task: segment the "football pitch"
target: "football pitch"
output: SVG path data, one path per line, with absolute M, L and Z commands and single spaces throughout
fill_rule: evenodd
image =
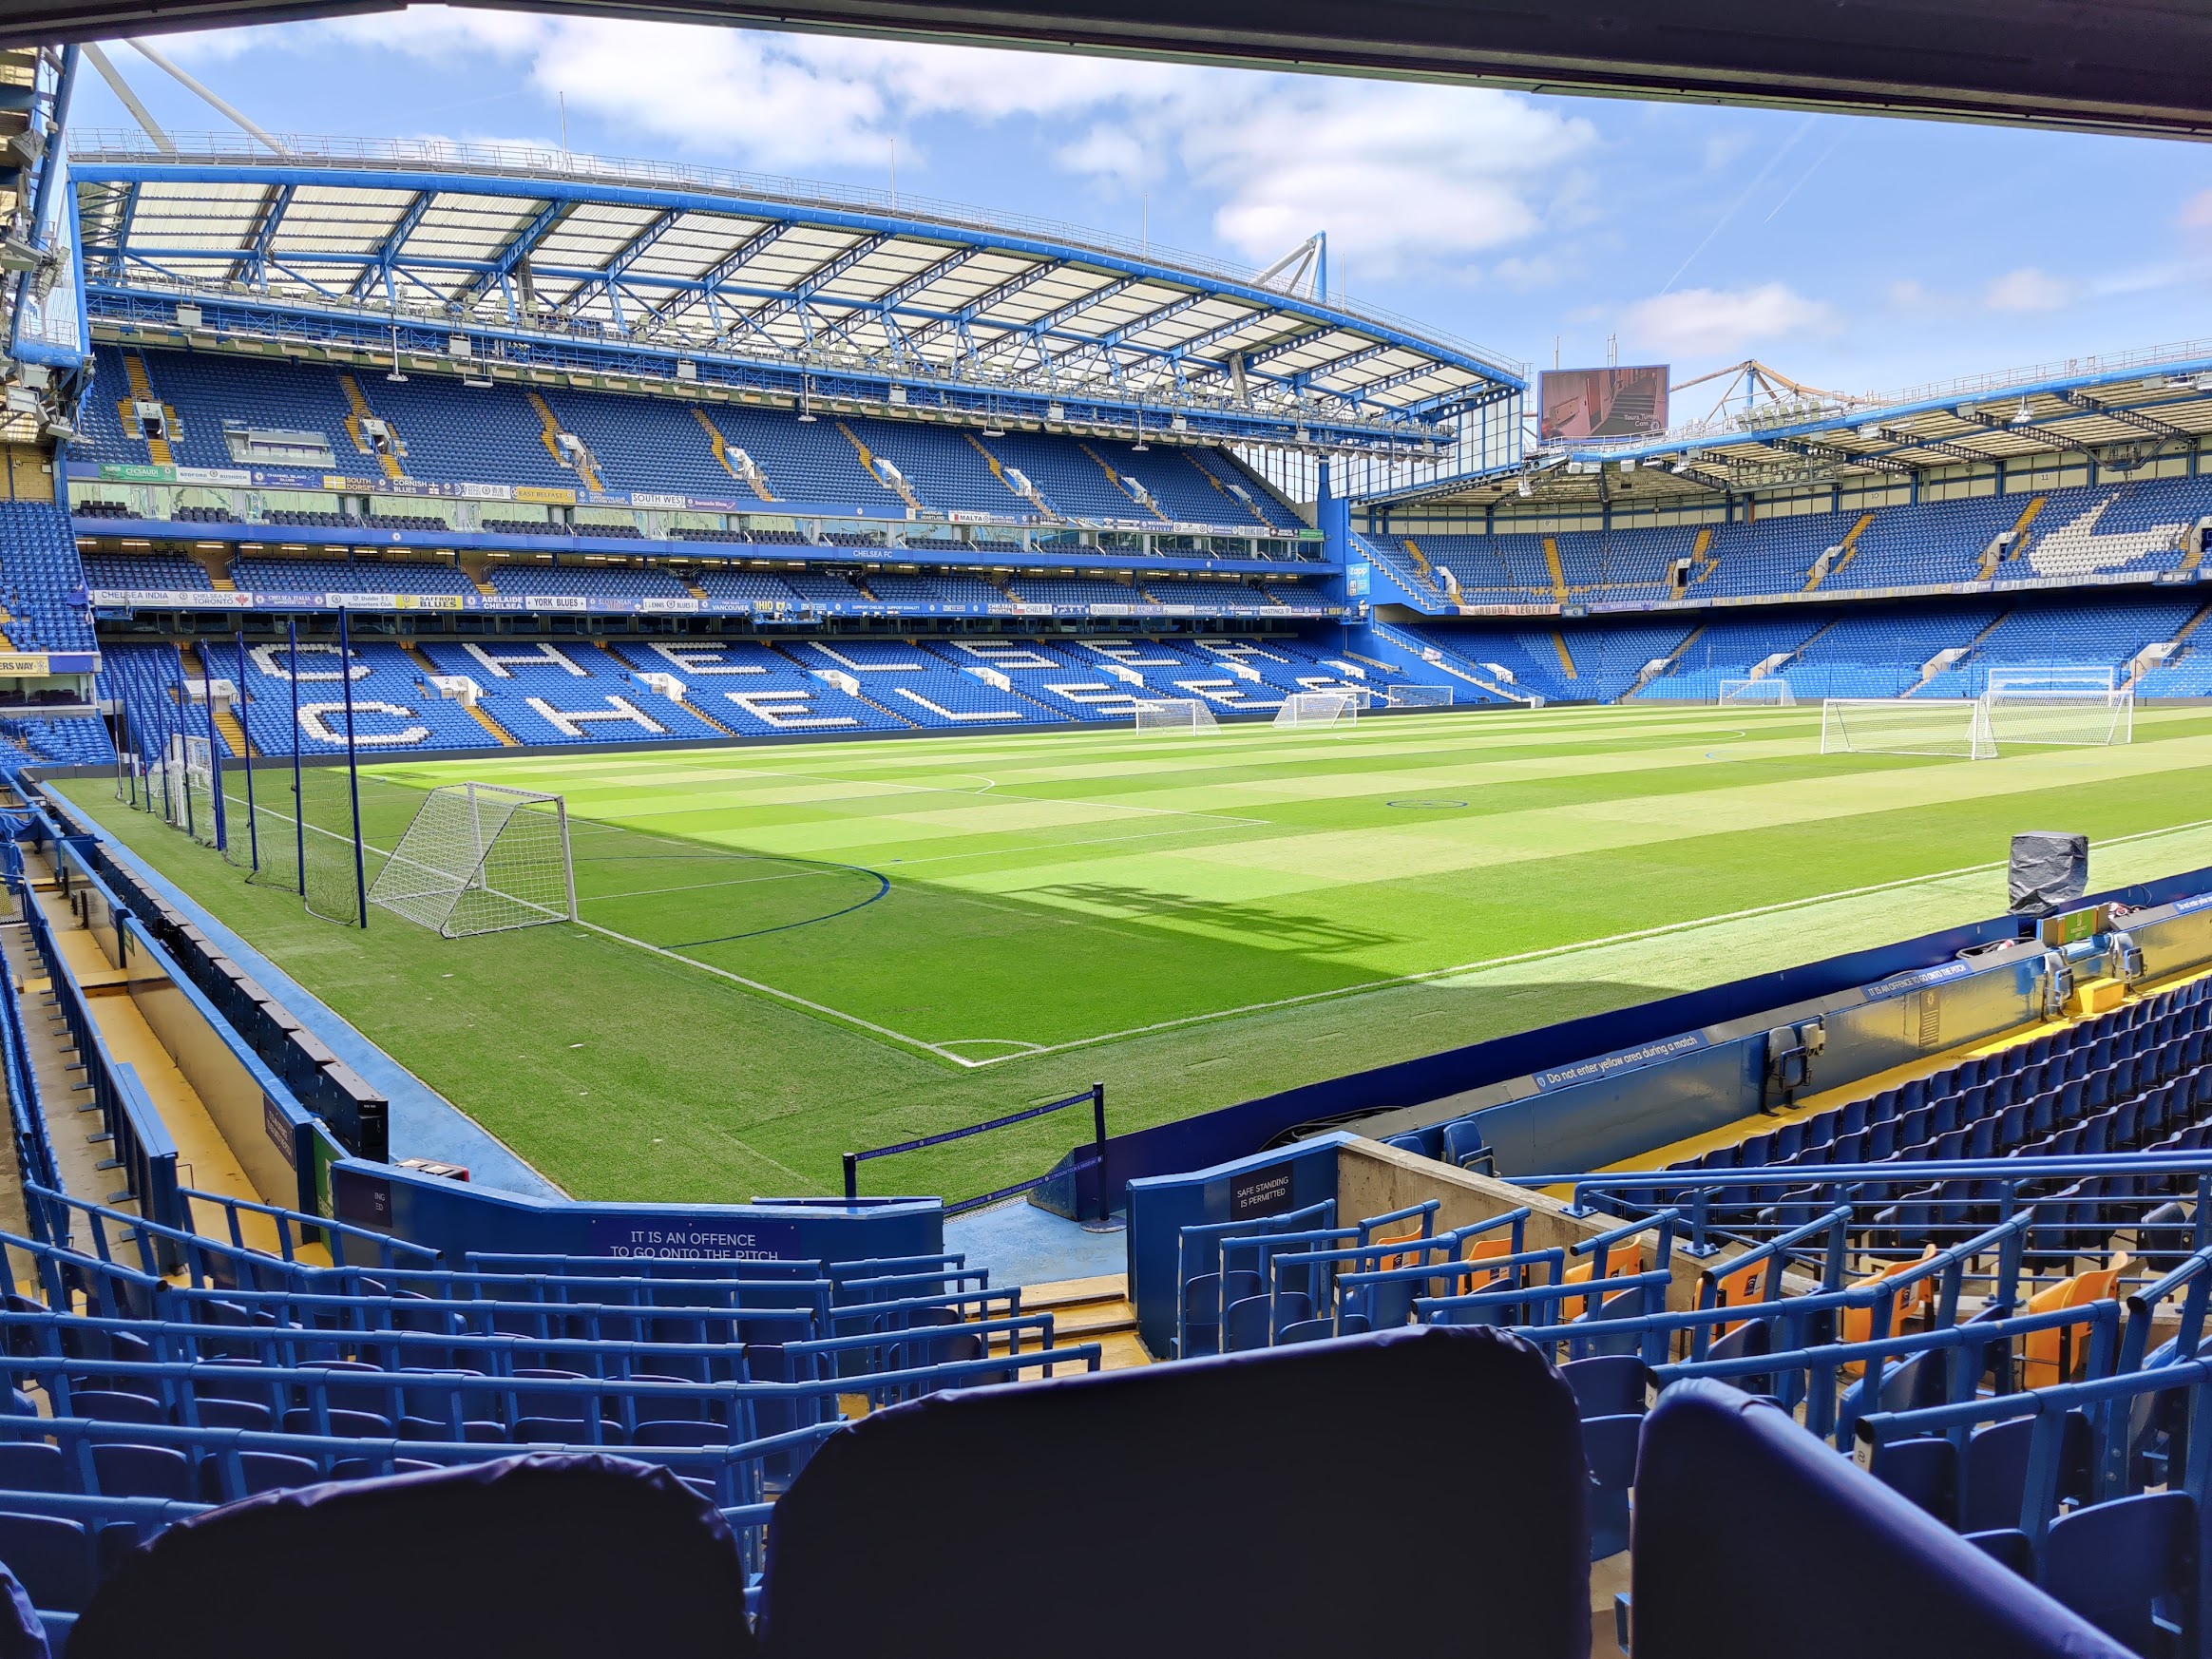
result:
M 1309 732 L 1240 725 L 1207 734 L 1079 731 L 377 765 L 361 772 L 370 878 L 430 786 L 468 778 L 563 794 L 570 813 L 581 923 L 452 942 L 376 909 L 365 932 L 325 923 L 85 779 L 62 786 L 76 802 L 409 1067 L 578 1196 L 715 1199 L 834 1190 L 840 1152 L 934 1132 L 1106 1080 L 1114 1129 L 1128 1129 L 1350 1071 L 2000 912 L 2007 838 L 2027 828 L 2088 832 L 2096 887 L 2212 864 L 2212 710 L 2142 709 L 2131 747 L 2022 750 L 1984 762 L 1819 753 L 1820 711 L 1655 706 L 1400 715 Z M 1041 1171 L 1083 1128 L 1054 1120 L 884 1166 L 874 1190 L 975 1192 Z M 342 773 L 315 771 L 315 819 L 332 824 Z

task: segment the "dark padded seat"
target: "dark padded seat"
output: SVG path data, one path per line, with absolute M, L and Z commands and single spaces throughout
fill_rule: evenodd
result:
M 740 1659 L 755 1650 L 744 1618 L 745 1572 L 726 1522 L 669 1472 L 608 1457 L 535 1454 L 469 1466 L 267 1494 L 177 1523 L 116 1569 L 79 1621 L 67 1645 L 73 1659 L 198 1659 L 269 1651 L 276 1632 L 294 1631 L 321 1659 L 478 1659 L 507 1653 L 537 1659 L 604 1659 L 628 1653 Z
M 778 1504 L 772 1519 L 761 1637 L 771 1655 L 981 1655 L 1032 1651 L 1041 1630 L 1056 1659 L 1213 1659 L 1241 1652 L 1285 1659 L 1371 1653 L 1466 1653 L 1478 1630 L 1480 1652 L 1528 1659 L 1585 1659 L 1590 1650 L 1588 1479 L 1573 1391 L 1530 1345 L 1492 1328 L 1420 1326 L 1163 1366 L 939 1394 L 876 1413 L 824 1444 Z M 1384 1540 L 1392 1593 L 1340 1593 L 1328 1553 L 1347 1526 Z M 1477 1616 L 1462 1596 L 1428 1591 L 1464 1582 L 1472 1570 L 1485 1586 Z M 1047 1516 L 1024 1497 L 1042 1479 L 1058 1494 Z
M 1779 1410 L 1713 1382 L 1687 1381 L 1668 1388 L 1645 1422 L 1636 1473 L 1632 1605 L 1635 1659 L 1957 1659 L 1967 1654 L 2026 1659 L 2124 1659 L 2128 1650 L 1802 1429 Z M 1801 1563 L 1817 1561 L 1828 1582 L 1855 1586 L 1846 1613 L 1823 1597 L 1807 1595 Z M 1787 1560 L 1787 1572 L 1762 1567 Z

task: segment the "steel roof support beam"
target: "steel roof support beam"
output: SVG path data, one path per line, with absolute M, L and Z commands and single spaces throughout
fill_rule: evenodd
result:
M 1945 440 L 1918 437 L 1900 431 L 1894 431 L 1888 434 L 1895 448 L 1885 452 L 1893 455 L 1908 449 L 1941 455 L 1974 465 L 1990 465 L 2001 459 L 1990 452 Z
M 862 308 L 857 308 L 830 332 L 825 343 L 829 344 L 849 336 L 850 332 L 867 314 L 873 313 L 889 332 L 898 332 L 889 316 L 915 295 L 977 257 L 978 249 L 961 248 L 925 266 Z
M 255 233 L 251 252 L 233 268 L 232 280 L 243 279 L 250 272 L 257 285 L 265 289 L 269 250 L 296 187 L 287 183 L 274 187 L 263 204 L 261 220 Z
M 124 270 L 130 235 L 143 186 L 136 180 L 127 185 L 116 223 L 113 242 L 110 247 L 107 261 L 110 276 L 120 277 Z
M 670 209 L 661 214 L 638 233 L 611 257 L 597 277 L 597 285 L 605 296 L 619 329 L 622 327 L 622 314 L 618 285 L 624 273 L 684 217 L 679 210 Z M 581 282 L 555 312 L 557 316 L 573 317 L 580 315 L 591 284 Z
M 803 332 L 811 345 L 813 329 L 808 310 L 818 294 L 894 238 L 895 233 L 880 232 L 866 236 L 809 273 L 787 296 L 755 312 L 750 319 L 756 330 L 766 334 L 769 324 L 790 315 L 798 315 Z
M 362 272 L 353 286 L 352 293 L 355 298 L 365 297 L 373 278 L 381 276 L 388 302 L 396 303 L 393 276 L 394 263 L 407 239 L 420 223 L 434 198 L 433 192 L 426 190 L 416 193 L 375 256 L 373 264 Z
M 1794 454 L 1840 465 L 1854 466 L 1902 476 L 1914 476 L 1919 470 L 1907 462 L 1884 455 L 1860 454 L 1830 446 L 1794 438 L 1758 439 L 1771 448 Z M 1982 456 L 1980 460 L 1987 461 L 1992 457 Z
M 2097 447 L 2036 422 L 2016 424 L 1982 414 L 1979 410 L 1962 407 L 1954 411 L 1955 417 L 1996 432 L 2017 434 L 2029 433 L 2057 448 L 2083 454 L 2093 460 L 2102 458 Z M 1993 462 L 1997 457 L 1985 455 L 1984 460 Z
M 510 320 L 517 315 L 513 300 L 510 279 L 517 267 L 549 232 L 572 212 L 576 204 L 573 200 L 557 200 L 547 203 L 502 247 L 473 281 L 454 296 L 454 304 L 465 313 L 472 310 L 494 286 L 505 290 Z
M 2111 406 L 2075 391 L 2060 391 L 2054 394 L 2070 406 L 2089 414 L 2117 423 L 2163 439 L 2194 442 L 2196 434 L 2136 410 Z
M 973 354 L 974 349 L 967 328 L 995 306 L 1014 296 L 1064 267 L 1057 260 L 1045 260 L 1024 270 L 975 297 L 947 318 L 936 319 L 908 334 L 909 348 L 918 352 L 941 334 L 948 331 L 959 334 L 964 342 L 963 354 Z
M 1005 332 L 976 349 L 973 355 L 980 361 L 991 358 L 999 345 L 1008 340 L 1036 342 L 1075 317 L 1135 285 L 1141 278 L 1134 275 L 1121 276 L 1039 317 L 1020 324 L 997 325 L 982 315 L 965 319 L 970 323 L 980 323 L 986 327 L 1001 327 Z M 1047 275 L 1061 268 L 1057 264 L 1039 269 L 1039 276 Z M 1037 349 L 1040 363 L 1045 361 L 1040 345 Z
M 717 296 L 724 284 L 789 228 L 784 221 L 774 221 L 756 229 L 714 266 L 694 280 L 679 285 L 677 292 L 653 310 L 656 319 L 665 322 L 696 304 L 704 302 L 709 309 L 711 325 L 717 339 L 726 335 Z

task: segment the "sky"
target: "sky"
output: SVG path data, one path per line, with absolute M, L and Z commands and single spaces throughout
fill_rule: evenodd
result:
M 1333 291 L 1535 366 L 1669 362 L 1677 383 L 1752 356 L 1812 387 L 1859 393 L 2212 336 L 2212 148 L 2185 143 L 1960 124 L 1588 98 L 680 26 L 422 7 L 398 14 L 165 37 L 157 45 L 271 132 L 533 143 L 579 150 L 886 187 L 996 212 L 1041 216 L 1257 266 L 1326 231 Z M 225 121 L 125 45 L 110 53 L 162 123 L 180 132 L 230 130 Z M 131 124 L 108 87 L 87 75 L 71 121 L 80 129 Z M 1674 417 L 1695 418 L 1717 386 L 1677 391 Z

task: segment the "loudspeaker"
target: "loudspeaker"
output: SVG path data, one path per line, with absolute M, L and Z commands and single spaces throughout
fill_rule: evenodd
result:
M 2040 918 L 2082 899 L 2088 888 L 2088 841 L 2086 835 L 2041 831 L 2018 833 L 2012 838 L 2009 878 L 2009 901 L 2011 913 Z

